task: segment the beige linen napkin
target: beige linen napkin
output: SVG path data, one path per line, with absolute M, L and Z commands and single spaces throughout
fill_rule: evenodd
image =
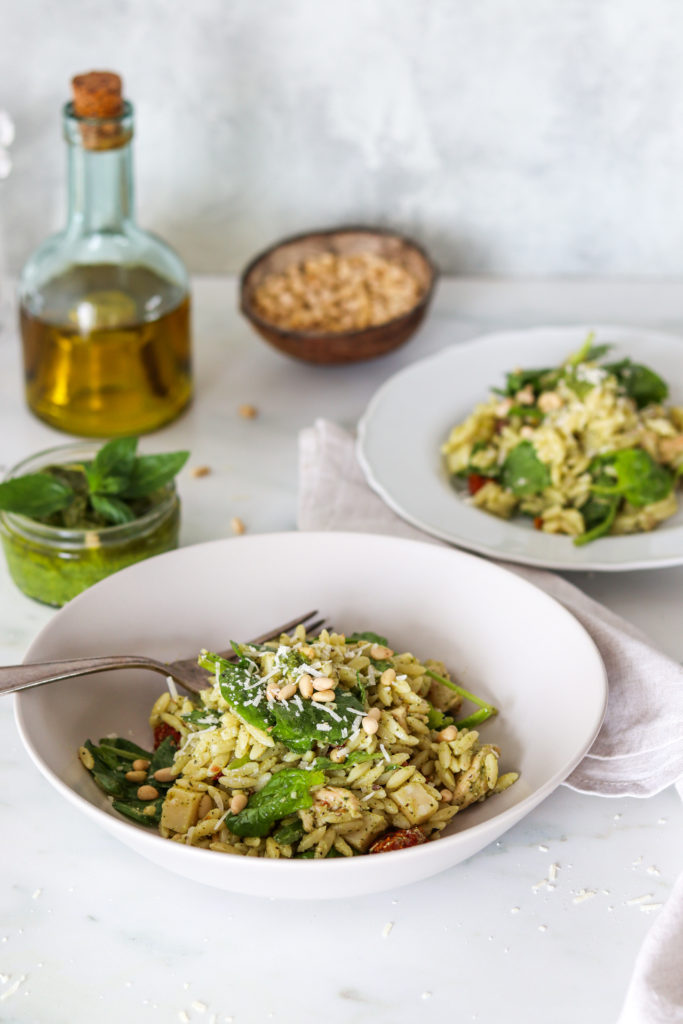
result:
M 590 598 L 564 579 L 549 572 L 507 564 L 503 567 L 522 576 L 563 604 L 584 626 L 598 646 L 608 673 L 609 695 L 606 719 L 590 752 L 566 780 L 566 784 L 579 792 L 607 796 L 651 796 L 683 777 L 683 668 L 653 648 L 638 629 Z M 439 543 L 398 518 L 367 485 L 356 459 L 354 441 L 347 432 L 323 419 L 300 433 L 298 527 L 303 530 L 340 530 L 390 534 Z M 680 963 L 683 946 L 683 875 L 640 951 L 619 1024 L 683 1024 L 683 968 Z

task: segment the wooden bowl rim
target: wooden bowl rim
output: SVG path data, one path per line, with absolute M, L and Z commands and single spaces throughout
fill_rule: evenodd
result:
M 391 325 L 398 325 L 407 320 L 428 305 L 439 277 L 438 268 L 426 251 L 420 244 L 408 236 L 387 228 L 380 228 L 363 225 L 345 225 L 340 227 L 303 232 L 282 239 L 263 250 L 251 259 L 240 275 L 240 310 L 251 322 L 279 335 L 281 338 L 290 340 L 320 338 L 331 341 L 335 339 L 368 336 Z M 304 240 L 352 233 L 362 233 L 393 238 L 416 251 L 424 260 L 430 275 L 429 284 L 420 300 L 406 312 L 381 323 L 362 328 L 344 331 L 326 331 L 316 330 L 308 331 L 284 328 L 267 320 L 254 311 L 247 302 L 245 295 L 247 278 L 260 263 L 277 250 L 287 245 Z

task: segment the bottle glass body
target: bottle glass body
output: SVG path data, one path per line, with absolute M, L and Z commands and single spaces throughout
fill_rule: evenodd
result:
M 131 143 L 133 131 L 133 108 L 126 102 L 122 116 L 104 121 L 75 117 L 71 103 L 64 109 L 64 126 L 69 155 L 69 212 L 66 229 L 48 239 L 28 260 L 20 281 L 20 318 L 27 402 L 35 415 L 65 432 L 94 437 L 138 434 L 152 431 L 177 416 L 191 398 L 191 351 L 190 298 L 186 271 L 178 256 L 163 241 L 136 226 L 133 216 Z

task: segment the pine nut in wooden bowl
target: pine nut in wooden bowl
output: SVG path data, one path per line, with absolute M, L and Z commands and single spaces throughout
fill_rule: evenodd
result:
M 367 227 L 347 227 L 309 233 L 285 239 L 255 257 L 244 270 L 240 283 L 240 310 L 260 335 L 273 346 L 295 358 L 319 364 L 348 363 L 378 357 L 406 343 L 422 322 L 432 297 L 439 272 L 422 248 L 410 239 L 393 232 Z

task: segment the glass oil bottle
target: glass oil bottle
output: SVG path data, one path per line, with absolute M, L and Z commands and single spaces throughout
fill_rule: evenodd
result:
M 139 228 L 134 221 L 132 165 L 133 107 L 122 99 L 120 77 L 108 72 L 92 72 L 73 79 L 74 99 L 64 107 L 63 121 L 69 161 L 69 203 L 66 229 L 48 239 L 28 260 L 20 280 L 20 320 L 27 405 L 40 419 L 68 433 L 91 437 L 140 434 L 154 430 L 176 417 L 192 397 L 190 299 L 186 270 L 177 255 L 163 241 Z

